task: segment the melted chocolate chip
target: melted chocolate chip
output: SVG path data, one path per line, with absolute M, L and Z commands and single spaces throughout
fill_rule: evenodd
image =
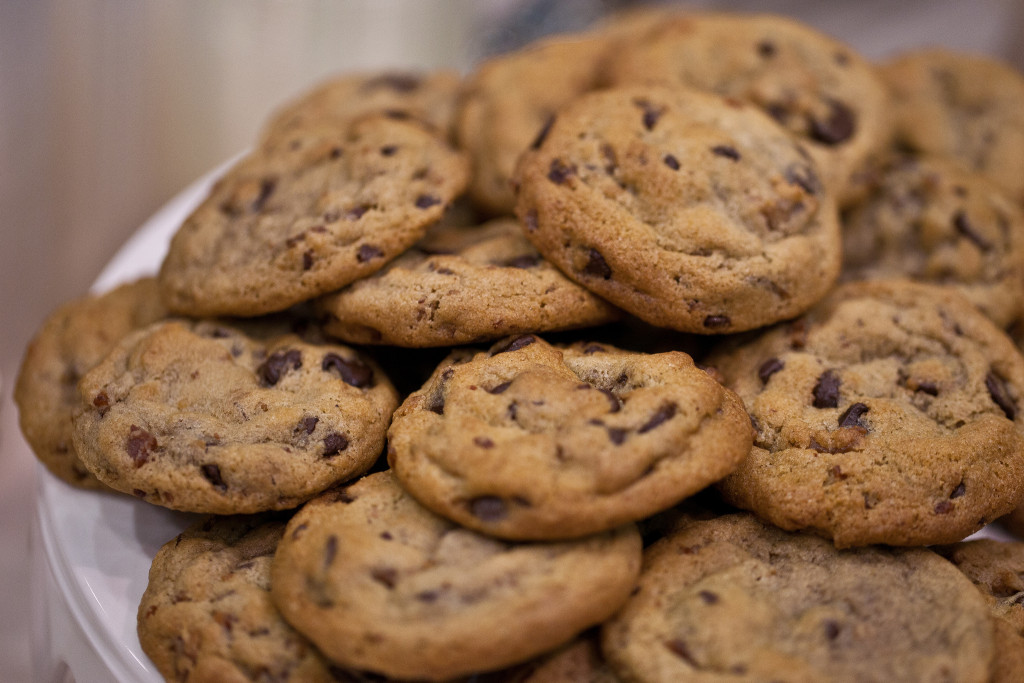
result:
M 136 468 L 149 461 L 150 457 L 157 448 L 158 443 L 155 437 L 147 431 L 135 425 L 131 425 L 126 443 L 126 450 Z
M 300 422 L 296 430 L 298 432 L 303 432 L 307 435 L 312 434 L 316 427 L 319 421 L 319 418 L 315 416 L 305 416 Z
M 734 161 L 739 161 L 741 157 L 740 153 L 733 147 L 726 145 L 718 145 L 713 147 L 712 148 L 712 152 L 716 155 L 728 158 Z
M 819 119 L 812 116 L 809 121 L 810 129 L 810 136 L 815 140 L 830 146 L 839 144 L 848 140 L 854 134 L 856 127 L 856 115 L 848 106 L 838 100 L 828 100 L 829 111 L 827 117 L 823 119 Z
M 556 158 L 551 161 L 547 178 L 558 185 L 564 184 L 569 177 L 575 175 L 575 167 L 570 165 L 563 163 L 561 159 Z
M 491 394 L 500 394 L 507 390 L 511 384 L 511 381 L 507 381 L 485 390 Z
M 203 477 L 208 480 L 213 487 L 223 492 L 227 490 L 227 485 L 222 479 L 220 470 L 218 465 L 214 464 L 205 464 L 200 467 Z
M 718 603 L 720 599 L 717 594 L 707 590 L 702 590 L 698 592 L 698 595 L 704 603 L 708 605 L 712 605 Z
M 505 518 L 507 514 L 507 507 L 505 503 L 501 498 L 494 496 L 483 496 L 472 499 L 469 503 L 469 510 L 472 515 L 484 522 L 496 522 Z
M 784 368 L 784 362 L 777 358 L 773 357 L 762 363 L 758 370 L 758 376 L 763 384 L 766 384 L 772 375 Z
M 336 432 L 332 432 L 325 436 L 323 441 L 324 449 L 322 457 L 326 458 L 330 458 L 347 449 L 349 442 L 348 438 L 343 434 Z
M 718 329 L 728 327 L 731 323 L 731 319 L 725 315 L 707 315 L 703 321 L 703 326 L 708 329 Z
M 680 163 L 676 157 L 670 154 L 666 154 L 663 158 L 663 162 L 672 170 L 680 170 Z
M 621 399 L 609 390 L 603 388 L 599 391 L 607 397 L 611 405 L 610 412 L 613 413 L 619 412 L 622 404 Z M 591 385 L 583 385 L 588 387 Z
M 323 357 L 321 364 L 322 371 L 336 373 L 344 382 L 357 388 L 373 387 L 374 382 L 374 374 L 371 368 L 356 358 L 346 359 L 336 353 L 330 352 Z
M 383 251 L 379 248 L 375 246 L 367 244 L 363 244 L 358 248 L 356 258 L 361 264 L 374 258 L 378 258 L 384 255 Z
M 993 246 L 991 242 L 984 238 L 971 223 L 968 219 L 964 211 L 957 211 L 953 218 L 953 223 L 956 230 L 983 251 L 991 250 Z
M 518 337 L 506 340 L 492 348 L 490 354 L 492 357 L 501 353 L 517 351 L 535 342 L 536 338 L 532 335 L 523 335 Z
M 588 251 L 588 260 L 582 272 L 589 275 L 607 280 L 611 278 L 612 271 L 601 253 L 595 249 L 591 248 Z
M 621 445 L 624 441 L 627 435 L 627 430 L 622 428 L 613 428 L 609 427 L 606 431 L 611 442 L 616 445 Z
M 826 370 L 819 378 L 813 390 L 813 406 L 816 408 L 834 408 L 838 406 L 839 394 L 839 389 L 841 382 L 837 374 L 831 370 Z
M 860 420 L 861 416 L 870 411 L 870 409 L 867 405 L 857 402 L 849 406 L 841 415 L 838 420 L 838 427 L 854 427 L 867 428 Z
M 540 129 L 529 148 L 535 150 L 540 148 L 547 136 L 555 120 L 555 115 L 550 115 Z
M 676 403 L 667 403 L 660 407 L 648 421 L 637 430 L 640 434 L 648 432 L 659 426 L 676 415 L 677 409 Z
M 1002 410 L 1008 419 L 1015 420 L 1017 409 L 1015 403 L 1009 395 L 1005 382 L 993 372 L 989 372 L 986 376 L 985 380 L 985 384 L 992 399 Z
M 275 386 L 285 374 L 290 370 L 302 368 L 302 356 L 300 351 L 296 349 L 275 351 L 264 363 L 257 367 L 256 372 L 264 386 Z

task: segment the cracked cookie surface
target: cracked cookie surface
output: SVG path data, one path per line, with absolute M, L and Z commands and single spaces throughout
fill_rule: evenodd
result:
M 382 116 L 362 117 L 341 128 L 324 123 L 297 129 L 242 159 L 215 184 L 208 197 L 184 222 L 173 237 L 159 274 L 162 297 L 174 312 L 197 317 L 222 315 L 249 316 L 277 311 L 329 292 L 378 270 L 420 238 L 464 188 L 468 180 L 467 160 L 424 124 Z
M 817 165 L 783 128 L 752 106 L 691 89 L 637 86 L 586 94 L 561 111 L 537 147 L 523 155 L 516 171 L 520 186 L 516 210 L 528 236 L 541 253 L 575 281 L 649 323 L 688 332 L 714 334 L 747 330 L 797 315 L 823 296 L 838 275 L 840 258 L 838 219 L 834 201 L 818 179 Z
M 371 361 L 342 345 L 308 343 L 293 335 L 260 337 L 220 322 L 189 322 L 172 320 L 144 328 L 123 339 L 105 360 L 83 377 L 79 385 L 81 400 L 75 419 L 74 444 L 84 463 L 101 481 L 116 489 L 172 509 L 221 514 L 247 513 L 294 507 L 332 485 L 368 470 L 381 452 L 397 396 L 388 379 Z
M 407 252 L 380 271 L 318 301 L 319 309 L 326 314 L 325 331 L 350 343 L 386 344 L 410 347 L 444 346 L 492 340 L 513 334 L 559 330 L 598 325 L 616 319 L 618 310 L 568 278 L 540 256 L 515 219 L 497 219 L 481 226 L 437 226 Z
M 613 669 L 626 680 L 648 683 L 682 681 L 787 681 L 794 683 L 825 681 L 987 681 L 993 652 L 992 627 L 984 600 L 965 577 L 943 559 L 929 550 L 869 548 L 839 551 L 826 540 L 806 534 L 787 533 L 746 515 L 737 514 L 691 523 L 647 549 L 638 589 L 618 614 L 602 627 L 602 647 Z
M 272 565 L 272 596 L 285 618 L 314 641 L 329 658 L 344 666 L 402 678 L 440 680 L 478 671 L 498 669 L 558 647 L 586 628 L 604 620 L 626 599 L 639 571 L 641 539 L 634 525 L 581 540 L 557 543 L 509 544 L 463 529 L 426 510 L 405 493 L 389 471 L 366 476 L 353 484 L 324 494 L 303 507 L 290 522 Z
M 501 341 L 488 352 L 461 351 L 443 361 L 423 388 L 411 395 L 396 412 L 389 434 L 388 459 L 397 478 L 423 505 L 463 525 L 491 535 L 515 539 L 571 538 L 607 529 L 651 515 L 670 506 L 728 474 L 750 450 L 750 421 L 737 397 L 696 366 L 688 355 L 678 352 L 647 354 L 622 351 L 606 345 L 580 343 L 561 350 L 531 334 Z
M 73 485 L 89 489 L 107 489 L 88 470 L 78 457 L 72 439 L 72 412 L 79 402 L 78 381 L 89 370 L 98 364 L 122 337 L 135 330 L 155 322 L 168 314 L 161 302 L 155 278 L 145 278 L 122 285 L 104 294 L 80 298 L 62 305 L 48 316 L 26 350 L 14 389 L 13 398 L 19 409 L 19 426 L 38 459 L 56 476 Z
M 756 428 L 753 450 L 739 468 L 719 484 L 727 499 L 785 529 L 810 529 L 833 539 L 838 547 L 872 544 L 925 545 L 958 541 L 1018 505 L 1024 495 L 1024 361 L 1008 337 L 959 294 L 949 289 L 902 280 L 845 284 L 798 321 L 780 325 L 739 344 L 718 349 L 706 362 L 718 369 L 743 400 Z

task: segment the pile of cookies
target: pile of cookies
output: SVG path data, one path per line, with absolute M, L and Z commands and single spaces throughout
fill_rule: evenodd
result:
M 162 675 L 173 681 L 467 680 L 504 681 L 850 680 L 1019 681 L 1024 651 L 1024 543 L 962 539 L 1002 517 L 1009 530 L 1024 531 L 1024 359 L 1010 334 L 1024 311 L 1024 76 L 991 60 L 934 50 L 871 65 L 849 47 L 792 20 L 776 16 L 648 11 L 492 58 L 468 74 L 361 73 L 332 80 L 276 112 L 247 156 L 228 170 L 176 232 L 159 274 L 53 312 L 28 349 L 15 390 L 25 437 L 51 473 L 77 486 L 209 516 L 166 544 L 155 557 L 137 619 L 140 642 Z

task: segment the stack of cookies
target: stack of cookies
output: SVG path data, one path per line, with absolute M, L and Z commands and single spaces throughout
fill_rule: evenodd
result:
M 49 471 L 74 485 L 209 516 L 167 543 L 155 557 L 137 619 L 141 645 L 168 681 L 463 680 L 467 681 L 1019 681 L 1024 649 L 1024 543 L 963 539 L 998 519 L 1020 534 L 1024 524 L 1024 358 L 1011 334 L 1024 315 L 1024 76 L 991 60 L 934 50 L 872 65 L 849 47 L 794 21 L 776 16 L 654 12 L 619 17 L 584 34 L 557 36 L 481 64 L 470 74 L 360 73 L 328 82 L 275 113 L 247 156 L 228 170 L 176 232 L 158 275 L 65 305 L 48 319 L 27 352 L 16 388 L 23 432 Z

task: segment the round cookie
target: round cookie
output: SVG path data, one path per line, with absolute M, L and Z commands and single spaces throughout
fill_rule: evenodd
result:
M 140 644 L 166 681 L 237 683 L 260 681 L 327 683 L 339 680 L 317 649 L 282 619 L 270 598 L 270 564 L 288 518 L 278 515 L 264 515 L 212 518 L 197 523 L 164 545 L 157 553 L 149 573 L 149 581 L 138 610 L 138 632 Z
M 520 186 L 516 211 L 536 248 L 572 279 L 649 323 L 688 332 L 712 334 L 747 330 L 797 315 L 823 296 L 838 275 L 841 252 L 836 204 L 819 182 L 815 163 L 783 128 L 753 107 L 711 94 L 680 88 L 637 86 L 586 94 L 561 111 L 537 149 L 524 154 L 516 171 Z
M 1004 195 L 1000 188 L 983 176 L 946 158 L 902 155 L 894 157 L 881 169 L 874 191 L 843 216 L 842 227 L 844 263 L 842 277 L 853 280 L 905 277 L 918 281 L 953 286 L 964 295 L 999 327 L 1005 329 L 1018 318 L 1024 298 L 1024 213 L 1018 205 Z
M 319 308 L 325 315 L 325 331 L 350 343 L 395 345 L 409 347 L 445 346 L 490 340 L 526 332 L 540 332 L 594 326 L 616 319 L 617 309 L 569 279 L 538 254 L 515 219 L 498 219 L 480 226 L 434 226 L 422 240 L 384 269 L 318 301 Z
M 580 537 L 652 515 L 703 489 L 732 471 L 751 449 L 750 422 L 738 398 L 697 367 L 689 356 L 680 352 L 645 354 L 622 351 L 599 344 L 578 344 L 561 350 L 532 334 L 502 341 L 488 352 L 462 352 L 442 363 L 421 390 L 411 395 L 396 412 L 389 434 L 388 459 L 396 478 L 423 505 L 463 526 L 497 537 L 513 539 L 552 539 Z
M 277 311 L 334 290 L 378 270 L 421 237 L 429 225 L 439 220 L 446 206 L 463 190 L 467 181 L 467 161 L 422 123 L 369 115 L 340 128 L 325 123 L 298 129 L 278 139 L 275 146 L 264 146 L 236 164 L 213 188 L 209 196 L 185 221 L 174 236 L 159 274 L 162 296 L 173 311 L 193 316 L 237 315 L 248 316 Z
M 512 212 L 515 202 L 511 179 L 518 158 L 543 131 L 553 118 L 557 110 L 583 93 L 594 90 L 599 84 L 601 61 L 609 41 L 602 35 L 579 34 L 549 37 L 514 52 L 494 57 L 480 64 L 466 80 L 460 94 L 456 128 L 459 145 L 469 153 L 474 167 L 469 193 L 477 204 L 493 213 L 507 214 Z
M 954 567 L 929 550 L 869 548 L 838 552 L 828 541 L 809 535 L 783 532 L 746 515 L 731 515 L 690 524 L 646 550 L 638 588 L 623 609 L 603 626 L 602 647 L 611 667 L 625 680 L 647 683 L 664 682 L 786 681 L 790 683 L 815 683 L 821 681 L 931 681 L 986 682 L 993 654 L 992 625 L 984 600 Z
M 389 381 L 376 366 L 346 346 L 308 343 L 293 335 L 260 338 L 218 322 L 171 321 L 144 328 L 123 339 L 105 360 L 84 376 L 80 382 L 81 404 L 75 416 L 74 444 L 83 462 L 101 481 L 116 489 L 172 509 L 220 514 L 248 513 L 293 507 L 335 484 L 367 470 L 379 456 L 397 397 Z
M 456 97 L 460 82 L 459 75 L 455 71 L 442 70 L 424 73 L 396 71 L 384 71 L 348 73 L 323 81 L 275 111 L 261 132 L 261 144 L 275 146 L 280 138 L 292 135 L 294 131 L 314 125 L 328 124 L 343 128 L 362 115 L 381 113 L 396 118 L 413 118 L 429 124 L 444 137 L 449 137 L 454 125 Z
M 886 89 L 870 64 L 850 47 L 802 23 L 781 16 L 758 14 L 694 13 L 666 17 L 654 27 L 638 33 L 609 56 L 606 65 L 611 84 L 674 84 L 707 90 L 754 105 L 777 120 L 795 136 L 820 166 L 822 176 L 842 205 L 855 198 L 858 185 L 855 178 L 871 157 L 887 143 L 889 134 Z
M 576 541 L 535 544 L 508 544 L 456 526 L 421 507 L 402 490 L 389 471 L 362 478 L 350 486 L 324 494 L 303 507 L 290 522 L 272 565 L 272 597 L 286 619 L 310 638 L 330 658 L 340 665 L 401 678 L 440 680 L 477 671 L 501 668 L 558 647 L 585 629 L 604 620 L 626 600 L 639 571 L 641 541 L 634 525 Z
M 878 70 L 889 91 L 896 144 L 918 152 L 950 157 L 992 179 L 1015 201 L 1024 202 L 1024 77 L 1010 66 L 987 57 L 932 48 L 907 52 L 880 66 Z
M 28 346 L 14 387 L 13 398 L 19 409 L 19 422 L 22 433 L 37 457 L 52 474 L 73 485 L 88 489 L 106 489 L 80 461 L 72 441 L 72 412 L 79 402 L 77 383 L 82 375 L 100 362 L 119 340 L 133 330 L 146 326 L 166 316 L 154 278 L 144 278 L 99 295 L 91 295 L 65 303 L 49 315 Z
M 804 317 L 715 352 L 706 360 L 723 374 L 726 385 L 741 396 L 756 428 L 753 450 L 738 469 L 719 483 L 726 499 L 785 529 L 809 529 L 833 539 L 838 548 L 870 544 L 925 545 L 958 541 L 1018 505 L 1024 494 L 1024 360 L 1006 335 L 952 289 L 898 280 L 845 284 Z

